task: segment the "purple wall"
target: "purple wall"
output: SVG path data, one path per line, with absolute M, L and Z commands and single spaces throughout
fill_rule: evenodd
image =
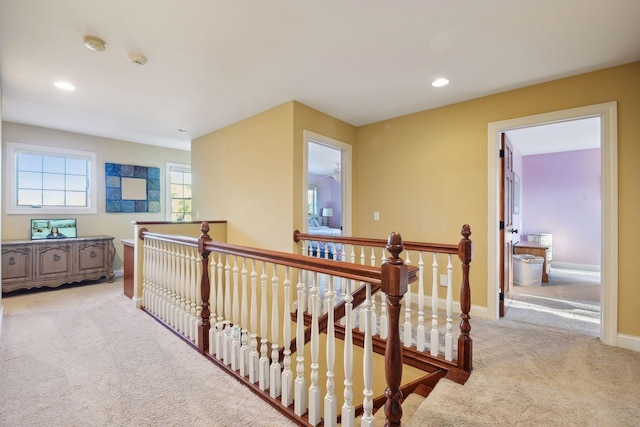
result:
M 341 228 L 341 197 L 340 192 L 341 190 L 340 183 L 331 177 L 324 177 L 309 173 L 308 180 L 309 185 L 316 185 L 318 193 L 318 203 L 319 215 L 322 215 L 322 208 L 333 208 L 333 217 L 330 218 L 330 226 L 333 228 Z
M 600 181 L 601 177 L 600 156 L 600 149 L 588 149 L 568 152 L 523 156 L 522 188 L 522 236 L 528 233 L 553 233 L 553 261 L 558 262 L 592 265 L 600 265 L 601 239 L 601 204 Z

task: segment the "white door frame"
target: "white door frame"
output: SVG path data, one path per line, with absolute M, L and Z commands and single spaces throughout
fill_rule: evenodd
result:
M 500 133 L 515 129 L 590 117 L 601 117 L 601 123 L 601 236 L 601 306 L 600 339 L 604 344 L 618 346 L 617 318 L 618 314 L 618 193 L 617 126 L 617 104 L 616 101 L 518 118 L 488 124 L 488 234 L 487 313 L 494 320 L 498 318 L 499 285 L 498 281 L 499 255 L 498 205 L 499 185 L 499 166 L 498 157 Z
M 352 146 L 338 140 L 318 134 L 308 130 L 303 130 L 303 153 L 302 182 L 303 200 L 302 219 L 303 229 L 306 233 L 308 227 L 307 208 L 308 168 L 308 143 L 312 142 L 330 147 L 341 151 L 341 208 L 342 216 L 341 220 L 343 235 L 350 236 L 352 229 L 352 208 L 351 204 L 352 186 L 351 178 L 352 158 Z

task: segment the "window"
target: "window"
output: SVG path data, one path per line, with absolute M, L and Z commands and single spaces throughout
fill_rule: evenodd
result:
M 317 185 L 309 185 L 308 189 L 307 198 L 307 210 L 308 214 L 313 216 L 318 215 L 317 198 L 318 193 L 317 192 Z
M 171 163 L 167 163 L 166 171 L 167 171 L 168 192 L 167 199 L 167 220 L 172 221 L 192 221 L 192 177 L 190 165 Z
M 96 153 L 9 142 L 7 146 L 7 176 L 9 180 L 9 186 L 7 208 L 8 214 L 45 213 L 96 213 Z

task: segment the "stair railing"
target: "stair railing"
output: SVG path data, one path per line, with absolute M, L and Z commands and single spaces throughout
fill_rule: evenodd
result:
M 462 238 L 458 244 L 442 244 L 404 241 L 405 264 L 413 265 L 412 256 L 418 260 L 418 285 L 405 294 L 402 304 L 404 312 L 404 322 L 400 325 L 401 339 L 406 350 L 405 355 L 421 359 L 427 356 L 455 364 L 457 368 L 463 371 L 456 380 L 465 382 L 472 369 L 472 340 L 469 333 L 471 329 L 469 312 L 471 307 L 469 276 L 469 269 L 473 251 L 472 243 L 469 238 L 471 231 L 469 225 L 463 225 L 461 232 Z M 296 229 L 293 238 L 295 242 L 300 242 L 301 253 L 306 256 L 324 259 L 334 259 L 362 264 L 379 265 L 386 259 L 385 249 L 387 242 L 377 239 L 317 235 L 302 233 Z M 375 288 L 372 304 L 374 331 L 374 337 L 382 341 L 386 340 L 390 328 L 387 310 L 386 295 Z M 460 314 L 461 320 L 457 344 L 453 336 L 453 280 L 454 274 L 453 255 L 459 255 L 461 283 L 457 310 Z M 360 330 L 363 330 L 365 309 L 356 298 L 354 309 L 358 308 Z M 335 319 L 341 319 L 343 312 L 343 302 L 337 301 Z M 431 262 L 431 292 L 427 291 L 428 272 L 428 262 Z M 431 318 L 430 327 L 425 321 L 427 304 L 431 309 Z M 379 308 L 376 312 L 376 299 L 379 294 Z M 446 293 L 441 297 L 441 288 L 446 288 Z M 326 320 L 326 316 L 320 319 L 322 325 Z M 417 359 L 414 364 L 421 365 Z
M 302 256 L 214 242 L 208 235 L 209 227 L 205 221 L 201 227 L 202 234 L 199 239 L 140 231 L 140 238 L 144 241 L 143 282 L 143 303 L 146 310 L 213 361 L 248 386 L 260 396 L 291 418 L 304 425 L 334 425 L 338 420 L 344 425 L 355 425 L 355 416 L 362 415 L 362 425 L 373 425 L 373 398 L 375 385 L 372 360 L 373 316 L 371 290 L 379 288 L 386 295 L 390 328 L 385 353 L 386 402 L 385 413 L 388 425 L 399 425 L 402 415 L 400 386 L 402 374 L 403 349 L 399 332 L 400 303 L 411 282 L 417 280 L 418 268 L 405 264 L 399 256 L 403 249 L 402 239 L 396 232 L 390 235 L 386 246 L 392 256 L 379 267 Z M 335 375 L 335 367 L 340 358 L 336 353 L 333 302 L 340 283 L 350 296 L 353 285 L 363 283 L 366 289 L 364 323 L 363 381 L 362 400 L 354 398 L 353 381 L 353 343 L 346 337 L 342 358 L 345 377 L 342 398 L 342 412 L 338 415 Z M 310 302 L 311 312 L 310 365 L 304 351 L 295 351 L 295 373 L 292 368 L 291 323 L 292 307 Z M 325 314 L 320 309 L 320 287 L 325 288 L 324 298 L 330 312 L 324 341 L 326 352 L 324 359 L 327 370 L 321 371 L 319 318 Z M 295 325 L 298 342 L 303 340 L 305 329 L 302 310 L 297 310 L 298 321 Z M 346 332 L 355 328 L 348 297 L 344 309 L 347 319 Z M 292 299 L 292 280 L 296 280 L 297 302 Z M 320 381 L 321 374 L 326 375 L 326 384 Z M 311 299 L 304 292 L 310 288 Z

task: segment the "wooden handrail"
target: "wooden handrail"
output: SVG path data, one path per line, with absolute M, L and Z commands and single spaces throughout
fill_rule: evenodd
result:
M 327 236 L 303 233 L 298 230 L 294 230 L 293 239 L 296 243 L 302 240 L 336 243 L 354 245 L 377 247 L 385 248 L 387 244 L 387 240 L 379 239 L 352 237 L 338 236 Z M 459 246 L 454 244 L 445 244 L 403 241 L 404 250 L 409 250 L 450 254 L 458 254 Z

